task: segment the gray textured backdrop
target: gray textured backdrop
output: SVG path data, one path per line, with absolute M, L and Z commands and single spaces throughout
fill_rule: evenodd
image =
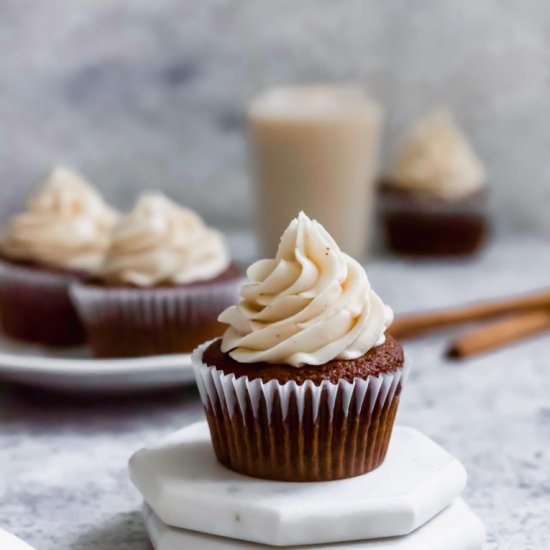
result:
M 501 231 L 534 231 L 550 235 L 550 6 L 547 1 L 459 0 L 339 0 L 238 0 L 133 0 L 50 0 L 46 1 L 0 0 L 0 183 L 3 213 L 17 208 L 26 187 L 53 163 L 62 160 L 77 167 L 121 207 L 128 207 L 139 188 L 160 187 L 201 212 L 210 221 L 227 228 L 243 228 L 250 222 L 252 211 L 243 135 L 242 112 L 247 100 L 262 87 L 277 82 L 321 80 L 363 81 L 386 108 L 385 157 L 392 148 L 401 126 L 430 107 L 447 103 L 453 108 L 488 166 L 493 191 L 492 210 Z

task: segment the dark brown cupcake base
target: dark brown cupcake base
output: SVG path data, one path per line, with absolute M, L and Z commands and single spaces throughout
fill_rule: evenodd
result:
M 462 256 L 475 253 L 486 239 L 488 232 L 488 224 L 485 212 L 488 195 L 486 190 L 479 191 L 457 201 L 451 201 L 399 188 L 385 181 L 380 187 L 381 219 L 388 248 L 397 253 L 415 256 Z
M 473 254 L 478 250 L 486 237 L 487 231 L 486 219 L 482 215 L 468 214 L 440 214 L 397 211 L 392 213 L 386 213 L 383 218 L 384 228 L 388 247 L 395 252 L 408 255 L 423 256 L 457 256 Z
M 223 465 L 244 475 L 272 480 L 302 482 L 327 481 L 353 477 L 370 472 L 381 465 L 386 455 L 399 402 L 398 393 L 385 407 L 378 406 L 370 413 L 365 403 L 359 414 L 345 415 L 342 410 L 342 394 L 336 400 L 332 419 L 327 404 L 327 396 L 322 396 L 319 416 L 314 421 L 308 406 L 301 422 L 295 402 L 291 403 L 288 417 L 283 419 L 280 409 L 275 402 L 275 412 L 269 421 L 265 399 L 261 403 L 257 416 L 253 416 L 250 403 L 245 413 L 245 422 L 239 413 L 231 417 L 219 404 L 205 409 L 216 456 Z M 311 401 L 311 393 L 306 399 Z M 352 399 L 351 410 L 355 404 Z
M 119 358 L 182 353 L 191 353 L 200 343 L 221 335 L 224 329 L 222 325 L 215 320 L 220 311 L 216 309 L 211 312 L 207 319 L 196 319 L 192 321 L 184 319 L 157 324 L 145 324 L 131 314 L 126 315 L 121 311 L 114 311 L 106 312 L 98 322 L 89 321 L 86 326 L 87 340 L 94 356 L 98 358 Z
M 69 286 L 77 275 L 71 272 L 47 271 L 32 265 L 13 263 L 3 259 L 3 264 L 0 268 L 0 320 L 3 332 L 9 337 L 26 342 L 55 347 L 67 347 L 83 345 L 85 341 L 84 329 L 77 315 L 69 296 Z
M 386 455 L 399 402 L 403 379 L 404 365 L 403 351 L 398 342 L 388 335 L 385 343 L 372 349 L 359 359 L 344 361 L 334 360 L 322 365 L 297 368 L 286 365 L 272 365 L 264 363 L 243 364 L 222 353 L 219 339 L 203 350 L 199 349 L 201 364 L 195 363 L 195 372 L 203 400 L 216 456 L 223 465 L 242 474 L 262 478 L 283 481 L 327 481 L 352 477 L 372 471 L 382 463 Z
M 283 364 L 275 364 L 262 362 L 252 363 L 239 363 L 228 354 L 221 351 L 221 339 L 216 340 L 209 345 L 204 352 L 202 360 L 207 366 L 213 366 L 227 374 L 233 374 L 237 378 L 245 376 L 250 380 L 261 379 L 265 384 L 274 379 L 283 384 L 291 380 L 300 385 L 309 380 L 318 386 L 324 381 L 329 381 L 336 385 L 340 380 L 346 380 L 351 383 L 357 378 L 365 379 L 370 375 L 376 376 L 381 373 L 395 371 L 403 366 L 404 360 L 403 349 L 397 340 L 388 334 L 383 344 L 373 348 L 359 358 L 352 360 L 342 360 L 334 359 L 324 364 L 312 366 L 304 365 L 299 368 Z

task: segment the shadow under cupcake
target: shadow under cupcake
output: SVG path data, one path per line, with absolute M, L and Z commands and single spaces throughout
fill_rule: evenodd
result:
M 222 338 L 201 345 L 193 354 L 195 374 L 208 421 L 214 449 L 218 460 L 228 468 L 250 476 L 283 481 L 327 481 L 361 475 L 378 467 L 386 456 L 406 371 L 401 345 L 384 332 L 392 320 L 392 312 L 373 291 L 362 266 L 342 252 L 321 225 L 301 213 L 284 233 L 275 259 L 259 260 L 247 270 L 249 280 L 241 289 L 241 301 L 220 314 L 220 321 L 229 325 Z

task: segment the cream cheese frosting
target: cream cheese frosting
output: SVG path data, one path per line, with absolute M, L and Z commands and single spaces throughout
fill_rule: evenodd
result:
M 60 166 L 53 170 L 46 181 L 29 200 L 26 210 L 12 218 L 2 239 L 1 247 L 4 254 L 14 259 L 37 262 L 50 267 L 95 273 L 103 260 L 103 256 L 108 245 L 110 231 L 117 217 L 117 213 L 105 203 L 101 195 L 77 174 L 70 169 Z
M 408 133 L 402 148 L 389 172 L 389 177 L 392 184 L 401 188 L 418 191 L 449 200 L 457 200 L 481 189 L 485 184 L 485 169 L 475 154 L 464 135 L 456 125 L 448 112 L 441 111 L 433 113 L 417 122 Z
M 200 217 L 193 212 L 180 206 L 162 194 L 149 192 L 141 195 L 132 211 L 121 218 L 112 231 L 111 244 L 107 252 L 101 275 L 107 281 L 118 284 L 129 284 L 141 287 L 148 287 L 166 284 L 185 284 L 213 278 L 223 272 L 229 265 L 230 261 L 223 237 L 219 232 L 206 226 Z
M 287 364 L 296 367 L 304 365 L 321 365 L 333 359 L 355 359 L 385 341 L 385 331 L 393 319 L 393 314 L 372 289 L 363 267 L 355 260 L 341 251 L 335 241 L 319 223 L 302 213 L 290 223 L 283 235 L 275 258 L 260 260 L 247 269 L 248 282 L 241 289 L 241 301 L 222 312 L 218 320 L 229 325 L 222 338 L 221 349 L 235 360 L 244 363 L 260 362 Z

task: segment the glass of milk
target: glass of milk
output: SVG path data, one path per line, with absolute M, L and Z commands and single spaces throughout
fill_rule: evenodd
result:
M 252 102 L 248 110 L 248 126 L 249 146 L 256 187 L 261 253 L 271 258 L 276 250 L 280 236 L 287 225 L 301 210 L 324 225 L 343 251 L 358 259 L 363 259 L 370 230 L 374 196 L 374 177 L 376 172 L 381 111 L 361 88 L 328 85 L 275 87 L 263 93 Z

